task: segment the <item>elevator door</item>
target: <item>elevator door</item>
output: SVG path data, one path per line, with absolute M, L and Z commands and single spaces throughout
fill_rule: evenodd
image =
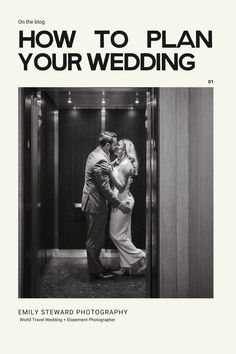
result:
M 159 297 L 159 234 L 158 230 L 159 194 L 158 184 L 159 178 L 159 173 L 158 168 L 159 164 L 158 155 L 159 140 L 158 133 L 159 132 L 158 125 L 159 116 L 158 99 L 158 89 L 152 89 L 147 92 L 147 102 L 146 117 L 147 135 L 146 146 L 147 152 L 146 165 L 147 169 L 146 190 L 146 232 L 147 236 L 146 241 L 147 269 L 146 286 L 148 297 Z

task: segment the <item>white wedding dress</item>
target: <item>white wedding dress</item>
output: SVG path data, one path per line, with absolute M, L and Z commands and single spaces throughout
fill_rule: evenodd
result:
M 140 249 L 136 248 L 132 242 L 131 235 L 131 221 L 132 211 L 134 204 L 135 200 L 130 192 L 130 186 L 132 182 L 132 178 L 129 178 L 124 190 L 121 194 L 116 187 L 114 191 L 118 196 L 122 200 L 128 199 L 129 205 L 131 210 L 128 214 L 124 214 L 119 208 L 112 209 L 110 219 L 110 236 L 113 242 L 117 248 L 119 252 L 120 260 L 120 268 L 131 268 L 133 264 L 137 263 L 140 260 L 145 257 L 145 253 Z M 119 177 L 119 166 L 113 168 L 114 173 Z

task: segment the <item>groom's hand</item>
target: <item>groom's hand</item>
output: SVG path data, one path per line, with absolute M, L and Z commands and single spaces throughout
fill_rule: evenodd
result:
M 121 211 L 126 214 L 127 212 L 128 214 L 131 210 L 129 206 L 129 205 L 125 199 L 124 202 L 123 200 L 119 206 L 118 206 Z

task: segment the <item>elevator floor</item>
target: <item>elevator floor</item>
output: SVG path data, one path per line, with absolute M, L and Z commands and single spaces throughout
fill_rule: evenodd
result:
M 47 267 L 44 275 L 41 281 L 40 290 L 40 297 L 43 298 L 146 298 L 145 275 L 118 276 L 112 279 L 104 280 L 91 280 L 89 276 L 86 258 L 63 258 L 52 258 Z M 119 260 L 116 258 L 109 258 L 107 257 L 101 260 L 105 266 L 114 269 L 119 269 Z

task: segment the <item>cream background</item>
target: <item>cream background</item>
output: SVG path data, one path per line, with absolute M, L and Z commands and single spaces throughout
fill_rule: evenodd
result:
M 115 2 L 105 0 L 85 2 L 80 0 L 61 2 L 43 0 L 36 2 L 22 0 L 18 2 L 8 1 L 4 4 L 1 20 L 1 137 L 1 234 L 1 313 L 0 317 L 3 353 L 36 353 L 48 352 L 67 353 L 84 350 L 89 353 L 131 353 L 157 352 L 162 353 L 211 353 L 218 352 L 232 353 L 235 346 L 234 334 L 235 330 L 235 181 L 235 135 L 236 129 L 234 108 L 235 98 L 235 41 L 233 1 L 220 2 L 203 0 L 193 2 L 181 0 L 177 2 L 147 0 L 142 2 L 122 0 Z M 17 299 L 18 217 L 18 94 L 17 90 L 19 86 L 104 86 L 154 86 L 187 87 L 208 86 L 208 79 L 214 79 L 214 135 L 215 143 L 214 184 L 215 188 L 214 203 L 214 244 L 215 272 L 214 300 L 176 299 L 120 299 L 116 300 L 106 299 L 61 299 L 52 300 L 38 299 Z M 151 51 L 145 48 L 145 32 L 149 29 L 166 30 L 171 37 L 184 30 L 213 30 L 214 49 L 191 50 L 196 54 L 196 70 L 188 72 L 159 72 L 153 70 L 149 72 L 90 72 L 86 70 L 79 72 L 55 72 L 23 71 L 18 56 L 18 30 L 26 29 L 47 30 L 78 29 L 80 41 L 74 49 L 82 54 L 92 50 L 99 51 L 98 41 L 92 32 L 96 29 L 125 30 L 129 35 L 130 41 L 125 50 L 131 52 Z M 112 324 L 92 324 L 22 323 L 18 321 L 17 308 L 51 308 L 128 308 L 129 312 L 125 319 L 119 318 Z M 18 19 L 44 19 L 47 25 L 18 25 Z M 106 52 L 115 50 L 106 46 Z

